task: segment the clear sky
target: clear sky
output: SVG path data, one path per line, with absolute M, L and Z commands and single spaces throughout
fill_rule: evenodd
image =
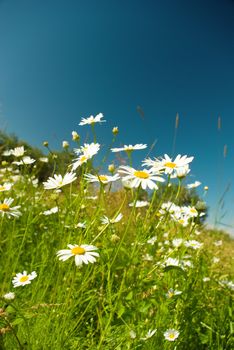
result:
M 0 97 L 1 107 L 0 116 L 1 128 L 9 132 L 14 132 L 21 138 L 36 146 L 40 146 L 47 139 L 54 148 L 58 148 L 63 140 L 70 140 L 71 131 L 76 130 L 85 138 L 88 127 L 77 127 L 81 118 L 102 112 L 108 122 L 97 129 L 100 143 L 107 144 L 111 136 L 111 127 L 118 125 L 120 132 L 116 147 L 122 144 L 146 143 L 150 145 L 158 139 L 152 157 L 172 152 L 175 117 L 178 111 L 180 118 L 175 153 L 194 155 L 191 182 L 199 180 L 210 188 L 207 197 L 208 204 L 212 207 L 210 221 L 212 222 L 217 201 L 229 182 L 233 184 L 224 201 L 228 214 L 222 221 L 234 226 L 234 74 L 234 0 L 85 0 L 0 0 Z M 147 154 L 140 150 L 134 158 L 139 162 Z M 223 148 L 226 143 L 228 148 L 227 158 L 223 159 Z M 221 115 L 221 131 L 217 129 L 217 117 Z M 136 110 L 140 105 L 144 112 L 144 119 Z

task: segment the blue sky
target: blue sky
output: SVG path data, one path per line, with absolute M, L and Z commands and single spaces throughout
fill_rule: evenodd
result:
M 234 1 L 230 0 L 124 0 L 92 0 L 88 1 L 74 0 L 67 1 L 55 0 L 1 0 L 0 5 L 0 115 L 1 127 L 9 132 L 14 132 L 21 138 L 38 147 L 47 139 L 53 148 L 59 148 L 62 140 L 70 140 L 71 130 L 77 130 L 85 140 L 88 127 L 78 127 L 80 118 L 103 112 L 108 123 L 97 128 L 100 143 L 108 144 L 113 126 L 118 125 L 120 132 L 116 146 L 131 143 L 146 143 L 150 145 L 158 139 L 152 157 L 172 152 L 175 116 L 178 112 L 180 117 L 175 153 L 194 155 L 191 181 L 199 180 L 210 188 L 206 199 L 212 208 L 210 222 L 212 222 L 217 201 L 229 182 L 233 185 L 234 165 L 234 140 L 233 136 L 234 122 Z M 234 226 L 233 212 L 234 188 L 230 189 L 224 202 L 229 214 L 222 221 Z M 147 154 L 142 151 L 135 155 L 136 164 Z M 137 105 L 144 109 L 144 119 L 137 113 Z M 223 148 L 226 143 L 228 147 L 227 158 L 223 159 Z M 217 116 L 221 116 L 222 128 L 217 130 Z

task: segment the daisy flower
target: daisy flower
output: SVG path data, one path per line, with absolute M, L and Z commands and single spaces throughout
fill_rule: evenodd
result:
M 61 174 L 57 175 L 55 173 L 54 177 L 55 178 L 51 177 L 45 182 L 43 182 L 45 190 L 46 189 L 59 189 L 64 186 L 71 183 L 77 179 L 76 175 L 74 173 L 70 172 L 68 174 L 67 172 L 63 178 Z
M 152 189 L 158 189 L 158 187 L 155 181 L 165 182 L 163 181 L 165 180 L 158 175 L 152 173 L 148 170 L 145 169 L 141 170 L 137 170 L 131 167 L 127 166 L 121 166 L 118 173 L 122 173 L 127 175 L 123 177 L 123 181 L 130 181 L 130 187 L 134 188 L 138 188 L 140 185 L 144 190 L 147 188 L 154 190 Z
M 89 124 L 91 125 L 97 123 L 101 123 L 106 121 L 101 119 L 104 117 L 102 113 L 100 113 L 95 116 L 95 118 L 92 114 L 90 117 L 86 118 L 82 118 L 80 123 L 78 124 L 82 126 L 85 125 Z
M 34 270 L 31 274 L 27 274 L 26 270 L 25 272 L 24 270 L 23 273 L 17 273 L 15 277 L 14 277 L 12 281 L 14 288 L 17 287 L 21 286 L 25 286 L 26 284 L 30 284 L 33 279 L 37 277 L 37 275 L 35 271 Z
M 110 219 L 106 216 L 104 216 L 100 219 L 103 225 L 109 224 L 113 224 L 119 222 L 123 217 L 124 216 L 120 213 L 116 216 L 118 217 L 114 217 L 113 219 Z
M 170 299 L 171 298 L 174 296 L 182 294 L 182 291 L 177 290 L 173 290 L 171 287 L 166 294 L 166 297 Z
M 134 207 L 139 208 L 144 207 L 149 205 L 149 202 L 147 201 L 142 201 L 138 200 L 134 203 L 135 202 L 129 203 L 129 207 L 131 207 L 136 206 Z
M 148 244 L 154 245 L 154 244 L 157 240 L 157 236 L 154 236 L 148 240 L 147 241 Z
M 164 336 L 166 340 L 171 341 L 175 341 L 178 337 L 180 333 L 178 333 L 180 332 L 174 329 L 168 329 L 168 330 L 164 332 Z
M 26 156 L 21 159 L 23 160 L 17 161 L 12 162 L 12 164 L 21 165 L 26 165 L 33 164 L 35 161 L 36 160 L 28 156 Z
M 172 240 L 172 245 L 177 248 L 177 247 L 181 246 L 184 241 L 182 238 L 176 238 Z
M 48 157 L 41 157 L 40 156 L 39 161 L 46 163 L 50 162 L 49 161 Z
M 201 185 L 201 182 L 197 181 L 193 182 L 195 183 L 187 184 L 187 188 L 190 189 L 195 188 Z
M 15 156 L 15 157 L 19 157 L 23 156 L 25 152 L 24 147 L 25 146 L 20 146 L 22 147 L 17 147 L 12 150 L 11 149 L 11 154 Z
M 134 150 L 141 150 L 147 148 L 147 145 L 145 144 L 136 144 L 134 145 L 124 145 L 124 147 L 118 148 L 111 148 L 111 151 L 114 152 L 122 152 L 120 151 L 130 152 Z
M 195 240 L 188 240 L 184 242 L 184 245 L 187 247 L 195 249 L 195 250 L 201 248 L 203 245 L 203 243 L 201 243 Z
M 118 174 L 116 174 L 112 176 L 105 175 L 101 175 L 85 174 L 84 176 L 87 182 L 93 183 L 96 182 L 100 183 L 105 184 L 119 180 L 120 178 Z
M 197 217 L 199 213 L 198 212 L 195 207 L 187 206 L 188 207 L 183 207 L 181 208 L 182 212 L 183 213 L 188 216 L 191 217 Z
M 75 264 L 80 267 L 83 263 L 85 264 L 92 263 L 96 262 L 96 257 L 99 257 L 99 254 L 94 250 L 97 250 L 97 247 L 90 245 L 82 244 L 84 245 L 74 245 L 68 244 L 69 249 L 61 250 L 57 252 L 57 256 L 59 257 L 59 260 L 65 261 L 71 257 L 75 256 Z
M 0 185 L 0 192 L 7 191 L 9 191 L 11 189 L 12 185 L 11 183 L 6 183 L 6 182 L 2 185 Z
M 8 293 L 7 293 L 4 295 L 3 296 L 4 299 L 8 301 L 13 300 L 14 300 L 15 296 L 15 293 L 14 292 L 10 292 Z
M 165 153 L 164 158 L 160 159 L 155 158 L 157 159 L 154 160 L 148 159 L 144 161 L 144 164 L 152 167 L 157 170 L 160 169 L 164 169 L 165 174 L 169 174 L 170 175 L 173 173 L 177 174 L 179 168 L 181 173 L 186 171 L 188 174 L 188 164 L 192 161 L 194 157 L 187 157 L 187 155 L 181 156 L 180 154 L 173 160 L 166 154 Z M 185 168 L 187 170 L 182 170 L 181 168 Z
M 146 341 L 144 340 L 148 340 L 150 338 L 156 333 L 157 329 L 151 330 L 150 328 L 149 330 L 145 336 L 145 337 L 139 339 Z
M 0 204 L 0 213 L 2 216 L 6 215 L 8 217 L 12 216 L 18 218 L 21 214 L 22 213 L 17 210 L 21 207 L 19 206 L 17 206 L 11 207 L 12 202 L 13 204 L 14 199 L 12 198 L 7 198 L 1 203 Z
M 58 212 L 58 210 L 59 210 L 57 206 L 55 207 L 54 207 L 50 209 L 43 212 L 44 215 L 47 216 Z
M 73 160 L 72 169 L 73 171 L 77 169 L 80 166 L 85 163 L 90 159 L 96 154 L 97 154 L 100 148 L 100 144 L 96 143 L 86 144 L 85 142 L 84 146 L 80 146 L 82 147 L 78 149 L 74 149 L 74 151 L 79 157 Z
M 190 171 L 190 170 L 188 165 L 184 165 L 186 166 L 178 168 L 175 169 L 175 173 L 173 177 L 177 177 L 178 179 L 182 179 L 186 177 Z

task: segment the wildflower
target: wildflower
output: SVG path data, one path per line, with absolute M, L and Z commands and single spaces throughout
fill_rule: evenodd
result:
M 143 201 L 137 200 L 135 203 L 133 202 L 129 204 L 129 208 L 130 207 L 136 206 L 134 207 L 139 208 L 144 207 L 149 205 L 149 202 L 147 201 Z
M 11 292 L 7 293 L 4 295 L 3 296 L 4 299 L 8 301 L 14 300 L 15 296 L 15 293 L 14 292 Z
M 181 208 L 182 212 L 189 216 L 190 217 L 196 217 L 198 216 L 198 212 L 195 207 L 187 206 L 186 208 L 185 206 Z
M 179 178 L 177 179 L 182 179 L 187 176 L 190 171 L 189 166 L 187 165 L 183 166 L 185 167 L 176 168 L 175 177 Z
M 26 270 L 25 272 L 24 270 L 23 273 L 17 273 L 15 277 L 14 277 L 12 281 L 14 288 L 17 287 L 21 286 L 25 286 L 26 284 L 30 284 L 33 279 L 37 277 L 37 275 L 35 271 L 34 270 L 31 274 L 27 274 Z
M 69 144 L 68 141 L 63 141 L 62 144 L 62 146 L 64 149 L 69 148 Z
M 22 214 L 17 210 L 21 207 L 19 206 L 17 206 L 11 207 L 12 202 L 13 204 L 14 199 L 12 198 L 7 198 L 1 203 L 0 204 L 0 213 L 2 216 L 6 215 L 8 217 L 12 216 L 17 218 Z
M 179 334 L 179 331 L 178 331 L 174 329 L 168 329 L 168 330 L 164 332 L 164 336 L 166 340 L 170 341 L 174 341 L 178 338 Z
M 154 257 L 153 259 L 153 256 L 147 253 L 144 255 L 142 256 L 144 257 L 142 257 L 144 261 L 153 261 Z
M 154 245 L 154 244 L 157 240 L 157 236 L 155 236 L 153 237 L 148 240 L 147 241 L 148 244 Z
M 6 182 L 2 185 L 0 185 L 0 192 L 9 191 L 11 189 L 12 185 L 13 184 L 9 183 Z
M 23 156 L 25 152 L 24 147 L 25 146 L 20 146 L 22 147 L 15 147 L 12 151 L 11 149 L 11 154 L 15 156 L 15 157 L 19 157 Z
M 157 184 L 153 181 L 157 181 L 164 182 L 164 179 L 159 176 L 155 174 L 153 174 L 148 170 L 145 169 L 141 170 L 137 170 L 131 167 L 127 166 L 121 166 L 119 172 L 127 175 L 122 180 L 126 181 L 130 180 L 130 186 L 133 187 L 138 188 L 140 185 L 144 190 L 148 187 L 150 189 L 158 189 L 158 188 Z
M 113 127 L 112 132 L 114 135 L 117 135 L 119 131 L 118 127 Z
M 166 154 L 165 153 L 164 158 L 160 159 L 155 158 L 155 160 L 150 159 L 146 159 L 143 163 L 143 164 L 148 166 L 152 166 L 152 168 L 157 170 L 162 169 L 164 169 L 165 174 L 169 174 L 170 175 L 173 173 L 177 174 L 177 173 L 180 168 L 180 172 L 188 172 L 188 164 L 192 161 L 194 157 L 187 157 L 187 155 L 182 156 L 179 154 L 174 160 L 174 161 Z M 183 169 L 181 168 L 185 168 L 185 170 Z
M 204 186 L 204 191 L 208 191 L 209 187 L 208 186 Z
M 119 180 L 120 178 L 118 174 L 112 175 L 114 176 L 103 175 L 99 175 L 85 174 L 84 176 L 86 180 L 87 181 L 91 183 L 96 182 L 100 183 L 105 184 Z
M 90 117 L 86 118 L 82 118 L 80 123 L 78 124 L 82 126 L 88 124 L 92 125 L 96 123 L 101 123 L 106 121 L 104 120 L 100 120 L 103 118 L 103 114 L 101 113 L 100 113 L 95 116 L 95 118 L 92 114 Z
M 220 259 L 221 258 L 215 257 L 214 256 L 212 260 L 213 264 L 219 263 Z
M 157 329 L 151 330 L 150 328 L 145 337 L 139 339 L 146 341 L 144 340 L 148 340 L 150 338 L 156 333 Z
M 112 219 L 110 219 L 106 216 L 104 216 L 100 219 L 103 225 L 109 224 L 113 224 L 119 222 L 123 217 L 123 216 L 120 212 L 117 216 Z
M 226 286 L 231 290 L 234 291 L 234 283 L 231 281 L 226 280 L 222 280 L 221 282 L 220 280 L 221 285 Z
M 75 264 L 80 267 L 83 263 L 85 264 L 92 263 L 96 262 L 96 257 L 99 257 L 99 254 L 94 251 L 98 248 L 92 245 L 85 245 L 87 244 L 81 245 L 74 245 L 68 244 L 69 249 L 61 250 L 57 252 L 57 256 L 59 257 L 59 260 L 65 261 L 71 257 L 75 256 Z
M 201 185 L 201 182 L 197 181 L 194 181 L 196 182 L 187 185 L 187 188 L 190 189 L 195 188 Z
M 12 150 L 6 150 L 1 154 L 4 156 L 11 156 L 12 154 Z
M 26 156 L 21 159 L 23 160 L 17 161 L 12 162 L 12 164 L 21 165 L 26 165 L 33 164 L 35 161 L 36 160 L 28 156 Z
M 59 210 L 57 206 L 55 207 L 54 207 L 50 209 L 43 212 L 44 215 L 47 216 L 58 212 L 58 210 Z
M 114 152 L 122 152 L 120 151 L 130 152 L 134 150 L 141 150 L 147 148 L 147 145 L 145 144 L 136 144 L 134 145 L 124 145 L 124 147 L 118 148 L 111 148 L 111 151 Z
M 48 163 L 49 159 L 48 161 L 48 157 L 41 157 L 40 156 L 39 161 L 46 163 Z
M 178 259 L 169 257 L 170 258 L 167 258 L 163 265 L 166 266 L 180 266 L 181 264 L 179 260 Z
M 221 246 L 223 244 L 222 240 L 218 240 L 213 243 L 215 246 Z
M 108 171 L 113 174 L 115 170 L 115 165 L 114 164 L 110 164 L 108 167 Z
M 80 137 L 76 131 L 72 131 L 72 139 L 73 141 L 77 141 L 81 138 Z
M 204 277 L 203 280 L 203 282 L 209 282 L 210 280 L 210 278 L 208 277 Z
M 48 141 L 44 141 L 43 144 L 44 147 L 48 147 L 49 144 Z
M 182 294 L 182 291 L 177 290 L 173 290 L 171 287 L 166 294 L 166 297 L 170 299 L 171 298 L 174 296 Z
M 45 190 L 46 189 L 59 189 L 64 186 L 71 183 L 77 179 L 76 175 L 74 173 L 70 172 L 68 174 L 67 172 L 63 178 L 62 175 L 54 175 L 54 178 L 50 177 L 49 178 L 46 182 L 43 182 Z
M 176 238 L 172 240 L 172 245 L 177 248 L 178 247 L 182 245 L 183 241 L 183 239 L 181 238 Z
M 203 243 L 201 243 L 195 240 L 188 240 L 184 242 L 184 244 L 185 246 L 190 248 L 197 249 L 201 248 L 203 245 Z
M 135 339 L 136 338 L 136 334 L 132 329 L 129 333 L 131 339 Z
M 85 163 L 90 159 L 96 154 L 97 154 L 100 148 L 100 144 L 96 143 L 86 144 L 86 143 L 79 149 L 74 149 L 74 151 L 79 157 L 73 160 L 72 169 L 73 171 L 77 169 L 80 166 Z
M 86 222 L 85 221 L 84 222 L 80 222 L 74 226 L 76 227 L 74 228 L 81 228 L 85 229 L 86 227 Z

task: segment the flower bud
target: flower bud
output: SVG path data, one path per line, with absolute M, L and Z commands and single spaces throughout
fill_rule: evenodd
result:
M 119 131 L 118 127 L 113 127 L 112 132 L 114 135 L 117 135 Z
M 77 141 L 81 138 L 80 137 L 76 131 L 72 131 L 72 139 L 73 141 Z
M 69 148 L 69 143 L 67 141 L 63 141 L 62 143 L 62 147 L 65 149 Z

